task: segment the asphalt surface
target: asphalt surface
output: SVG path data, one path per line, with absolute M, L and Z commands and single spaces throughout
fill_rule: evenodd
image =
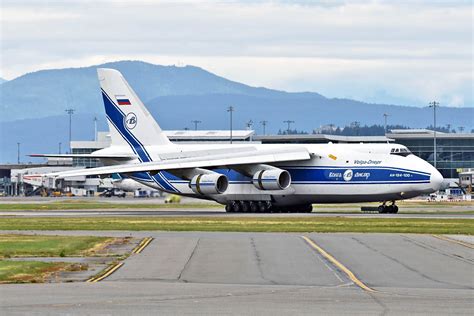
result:
M 305 216 L 312 217 L 316 216 L 329 217 L 348 217 L 353 218 L 357 217 L 372 218 L 446 218 L 469 219 L 474 219 L 474 214 L 467 214 L 457 213 L 453 214 L 445 213 L 440 214 L 427 212 L 413 213 L 384 214 L 374 213 L 364 213 L 352 210 L 347 212 L 334 212 L 336 211 L 318 213 L 318 209 L 311 213 L 273 213 L 269 214 L 261 213 L 226 213 L 222 208 L 202 208 L 204 207 L 195 208 L 191 208 L 159 209 L 102 209 L 80 210 L 16 210 L 0 211 L 0 216 L 33 217 L 100 217 L 109 216 L 113 217 L 118 216 L 144 216 L 151 217 L 156 216 L 160 217 L 165 216 L 176 216 L 191 217 L 195 216 L 238 217 L 260 217 L 264 216 L 275 217 L 296 217 Z
M 215 314 L 290 315 L 339 314 L 381 315 L 388 314 L 430 314 L 435 315 L 458 314 L 471 314 L 474 310 L 474 248 L 428 235 L 372 234 L 304 234 L 352 273 L 361 282 L 375 292 L 364 290 L 340 267 L 313 247 L 298 234 L 270 233 L 140 232 L 115 232 L 65 231 L 33 232 L 29 234 L 93 235 L 151 237 L 155 239 L 139 254 L 131 255 L 117 271 L 101 282 L 91 284 L 82 282 L 54 284 L 0 285 L 0 314 L 23 314 L 27 313 L 48 314 Z

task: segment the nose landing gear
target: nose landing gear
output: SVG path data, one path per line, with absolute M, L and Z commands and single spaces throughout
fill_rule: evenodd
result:
M 384 201 L 383 204 L 378 207 L 378 212 L 381 213 L 394 213 L 392 214 L 398 213 L 399 207 L 395 205 L 395 201 L 391 201 L 391 205 L 386 205 L 386 201 Z

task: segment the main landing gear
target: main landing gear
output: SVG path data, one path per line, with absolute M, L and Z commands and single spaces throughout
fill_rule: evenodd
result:
M 386 202 L 382 202 L 384 203 L 378 207 L 378 212 L 381 213 L 398 213 L 399 207 L 395 205 L 395 201 L 393 201 L 392 200 L 391 205 L 386 205 Z
M 227 204 L 225 208 L 226 212 L 233 213 L 308 213 L 312 212 L 312 205 L 310 204 L 301 205 L 285 206 L 274 206 L 271 202 L 267 201 L 232 201 Z

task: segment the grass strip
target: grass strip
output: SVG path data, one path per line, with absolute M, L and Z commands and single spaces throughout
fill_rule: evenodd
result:
M 54 273 L 62 270 L 66 270 L 69 265 L 70 264 L 54 262 L 56 263 L 32 261 L 8 261 L 0 260 L 0 283 L 39 283 L 44 282 L 47 277 Z
M 50 203 L 12 203 L 0 204 L 0 211 L 19 210 L 76 210 L 99 209 L 159 209 L 194 208 L 223 208 L 223 206 L 218 204 L 204 203 L 182 204 L 162 204 L 134 203 L 111 203 L 101 202 L 97 203 L 81 202 L 54 202 Z
M 75 256 L 92 255 L 114 239 L 115 238 L 88 236 L 56 236 L 22 235 L 12 235 L 0 235 L 0 258 L 19 257 L 54 257 Z
M 42 203 L 0 203 L 0 211 L 37 210 L 82 210 L 105 209 L 182 209 L 186 208 L 203 209 L 208 208 L 219 209 L 223 209 L 223 206 L 216 203 L 195 203 L 175 204 L 153 203 L 139 203 L 101 202 L 82 200 L 68 200 L 64 201 L 58 201 Z M 432 208 L 434 213 L 444 212 L 443 208 L 449 208 L 471 206 L 471 208 L 459 210 L 454 210 L 446 211 L 446 213 L 458 212 L 463 214 L 467 213 L 474 214 L 474 202 L 405 202 L 403 201 L 398 203 L 400 208 L 400 212 L 404 213 L 409 212 L 411 208 L 424 209 Z M 346 209 L 357 209 L 349 212 L 358 212 L 361 206 L 377 206 L 381 203 L 351 203 L 349 204 L 315 204 L 314 207 L 315 212 L 331 212 L 333 208 L 335 212 L 340 212 L 349 211 Z
M 289 218 L 275 217 L 224 217 L 220 218 L 212 217 L 111 217 L 91 218 L 71 217 L 65 218 L 51 217 L 32 218 L 10 217 L 0 219 L 0 230 L 112 230 L 135 231 L 147 230 L 152 231 L 200 231 L 223 232 L 351 232 L 374 233 L 411 233 L 434 234 L 461 234 L 474 235 L 474 219 L 440 219 L 418 218 L 354 218 L 332 217 L 293 217 Z

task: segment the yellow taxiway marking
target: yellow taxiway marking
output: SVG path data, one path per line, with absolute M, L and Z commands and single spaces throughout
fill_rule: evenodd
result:
M 153 239 L 154 238 L 148 237 L 146 237 L 140 242 L 138 246 L 133 249 L 132 253 L 137 254 L 141 253 L 145 247 L 149 245 Z
M 309 238 L 305 236 L 301 236 L 310 246 L 316 250 L 323 256 L 342 271 L 358 286 L 364 290 L 370 292 L 375 292 L 377 291 L 371 288 L 366 285 L 361 281 L 347 268 L 346 267 L 327 252 L 316 244 L 316 243 Z
M 86 281 L 90 283 L 95 283 L 100 281 L 104 279 L 109 276 L 117 270 L 123 265 L 123 262 L 120 262 L 108 268 L 105 273 L 101 274 L 100 276 L 96 276 L 91 278 Z
M 458 244 L 466 247 L 472 249 L 474 249 L 474 244 L 471 244 L 471 243 L 458 240 L 444 236 L 440 235 L 432 235 L 432 236 L 441 240 L 442 240 Z

